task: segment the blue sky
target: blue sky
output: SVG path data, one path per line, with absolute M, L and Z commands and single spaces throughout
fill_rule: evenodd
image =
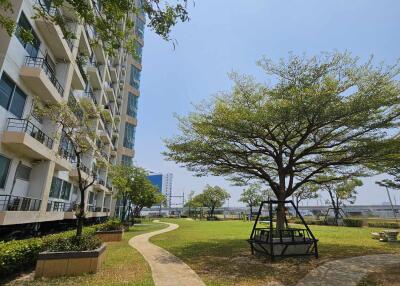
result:
M 177 42 L 175 50 L 171 43 L 164 41 L 148 29 L 145 34 L 145 46 L 143 50 L 143 66 L 136 141 L 136 162 L 140 165 L 155 171 L 174 173 L 173 188 L 176 194 L 193 190 L 199 193 L 206 183 L 223 185 L 231 194 L 230 205 L 239 205 L 238 200 L 241 189 L 233 187 L 222 178 L 209 177 L 200 179 L 172 162 L 166 162 L 160 153 L 164 150 L 162 139 L 177 133 L 176 122 L 172 113 L 187 114 L 192 108 L 191 103 L 197 103 L 219 91 L 230 90 L 231 83 L 226 75 L 231 71 L 249 74 L 257 77 L 262 82 L 268 80 L 254 63 L 264 55 L 273 59 L 285 58 L 289 51 L 311 55 L 325 51 L 349 51 L 354 55 L 364 59 L 373 54 L 377 62 L 384 61 L 389 64 L 394 62 L 400 55 L 400 19 L 398 15 L 400 8 L 400 1 L 396 0 L 307 0 L 302 1 L 288 0 L 196 0 L 195 6 L 189 5 L 190 22 L 176 25 L 171 35 Z M 368 178 L 359 190 L 358 204 L 380 203 L 387 201 L 384 190 L 374 184 L 375 178 Z M 396 200 L 400 204 L 400 192 L 393 191 Z

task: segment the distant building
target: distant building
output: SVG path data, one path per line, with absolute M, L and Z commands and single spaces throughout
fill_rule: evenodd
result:
M 160 192 L 167 197 L 167 207 L 169 207 L 171 203 L 172 189 L 172 181 L 173 175 L 170 173 L 164 173 L 166 174 L 158 173 L 151 173 L 148 177 L 152 184 L 157 187 Z

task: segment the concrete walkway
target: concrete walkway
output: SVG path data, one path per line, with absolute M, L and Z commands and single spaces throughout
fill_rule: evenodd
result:
M 315 286 L 319 285 L 330 286 L 356 286 L 361 279 L 370 271 L 374 269 L 400 263 L 400 255 L 384 254 L 379 254 L 377 255 L 371 255 L 347 258 L 328 262 L 318 267 L 310 272 L 302 279 L 298 282 L 297 286 Z
M 151 267 L 153 280 L 154 280 L 155 286 L 205 286 L 204 282 L 199 277 L 190 267 L 178 258 L 167 251 L 149 242 L 149 238 L 156 235 L 174 230 L 180 227 L 176 224 L 166 223 L 168 227 L 164 229 L 136 236 L 129 240 L 129 244 L 140 252 Z

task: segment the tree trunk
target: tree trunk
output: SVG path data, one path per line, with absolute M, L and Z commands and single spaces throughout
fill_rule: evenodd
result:
M 127 200 L 124 196 L 123 198 L 123 203 L 121 215 L 121 222 L 124 222 L 125 220 L 125 216 L 126 208 Z
M 78 237 L 82 236 L 84 220 L 85 210 L 85 200 L 84 193 L 85 195 L 85 190 L 80 189 L 80 198 L 79 211 L 76 215 L 77 219 L 77 223 L 76 236 Z
M 252 216 L 253 212 L 253 206 L 252 205 L 248 206 L 250 207 L 250 221 L 252 221 L 253 215 Z
M 285 206 L 284 202 L 279 202 L 277 207 L 276 214 L 276 229 L 279 230 L 284 230 L 285 228 L 285 221 L 286 215 Z

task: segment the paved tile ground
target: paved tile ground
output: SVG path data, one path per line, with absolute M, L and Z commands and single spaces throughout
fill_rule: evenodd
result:
M 371 255 L 354 257 L 327 262 L 308 273 L 305 277 L 298 282 L 297 286 L 318 286 L 322 285 L 327 286 L 356 286 L 361 279 L 370 271 L 379 267 L 383 267 L 394 264 L 400 263 L 400 255 L 384 254 L 379 254 L 377 255 Z
M 178 258 L 167 251 L 149 242 L 149 238 L 156 235 L 174 230 L 179 227 L 177 224 L 167 223 L 168 227 L 164 229 L 136 236 L 132 238 L 129 242 L 130 245 L 138 250 L 149 264 L 150 265 L 155 286 L 205 286 L 204 282 L 199 277 L 190 267 Z

